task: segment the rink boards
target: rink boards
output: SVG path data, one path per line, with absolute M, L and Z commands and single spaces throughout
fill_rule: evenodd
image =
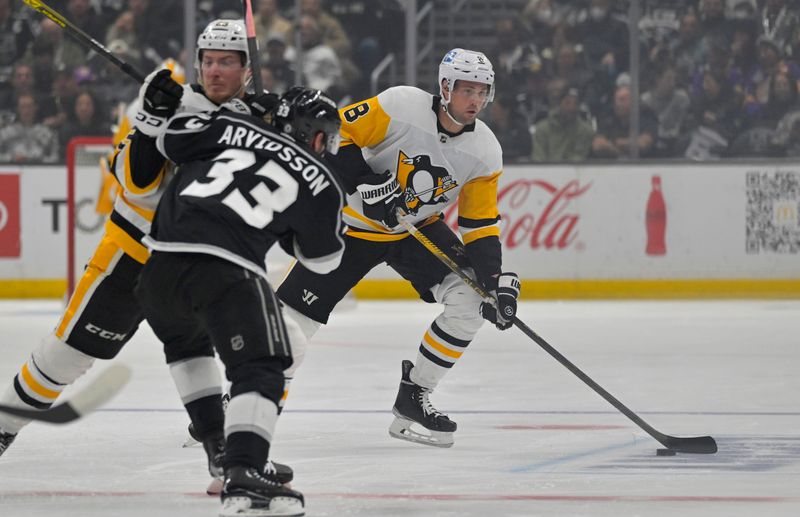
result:
M 800 298 L 800 164 L 741 163 L 722 165 L 689 164 L 558 166 L 519 165 L 506 167 L 498 191 L 505 270 L 516 271 L 523 280 L 523 296 L 530 298 L 707 298 L 745 297 Z M 65 171 L 63 167 L 0 167 L 0 297 L 62 297 L 65 289 L 66 245 Z M 78 169 L 77 194 L 77 267 L 83 267 L 102 231 L 103 217 L 93 211 L 100 182 L 99 170 L 91 166 Z M 415 294 L 390 268 L 379 267 L 356 288 L 356 295 L 365 298 L 414 298 Z M 445 213 L 447 222 L 455 228 L 457 215 L 453 208 Z M 654 202 L 654 185 L 660 183 L 662 203 Z M 283 268 L 288 261 L 277 256 L 274 269 Z

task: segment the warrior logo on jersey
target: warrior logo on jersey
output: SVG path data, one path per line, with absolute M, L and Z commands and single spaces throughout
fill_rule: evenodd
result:
M 421 206 L 445 203 L 449 201 L 445 193 L 457 187 L 458 184 L 450 173 L 445 168 L 433 165 L 428 155 L 420 155 L 409 158 L 401 149 L 398 156 L 397 171 L 397 177 L 404 194 L 404 200 L 409 214 L 415 215 Z

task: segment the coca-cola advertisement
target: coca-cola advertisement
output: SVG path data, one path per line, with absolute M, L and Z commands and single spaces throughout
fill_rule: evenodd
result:
M 562 250 L 575 245 L 578 236 L 581 217 L 577 210 L 577 200 L 591 188 L 591 183 L 582 184 L 579 180 L 573 179 L 562 182 L 557 182 L 534 178 L 521 178 L 502 184 L 498 192 L 498 206 L 501 217 L 500 225 L 502 242 L 504 249 L 513 250 L 518 248 L 532 250 L 542 249 L 551 250 Z M 445 215 L 447 223 L 455 230 L 457 226 L 457 205 L 451 205 Z

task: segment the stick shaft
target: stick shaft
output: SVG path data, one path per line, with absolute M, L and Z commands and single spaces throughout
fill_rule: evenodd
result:
M 242 0 L 243 10 L 247 36 L 248 50 L 251 68 L 252 79 L 254 88 L 254 93 L 259 96 L 263 91 L 263 86 L 260 71 L 261 69 L 253 16 L 252 11 L 252 4 L 251 0 Z
M 61 27 L 74 39 L 79 43 L 94 50 L 113 63 L 124 72 L 134 79 L 139 83 L 144 82 L 145 76 L 138 70 L 128 63 L 120 59 L 103 45 L 66 19 L 62 15 L 40 0 L 23 0 L 28 6 L 47 17 Z

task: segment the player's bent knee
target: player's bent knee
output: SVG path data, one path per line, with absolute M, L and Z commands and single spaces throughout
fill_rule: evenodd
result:
M 259 359 L 241 364 L 228 369 L 227 376 L 232 383 L 231 390 L 231 397 L 250 392 L 256 392 L 278 405 L 283 396 L 284 382 L 284 371 L 288 363 L 287 358 L 279 357 L 273 357 Z
M 79 351 L 57 338 L 54 334 L 49 334 L 32 353 L 33 360 L 40 371 L 49 378 L 60 384 L 71 384 L 91 367 L 96 359 Z
M 308 342 L 320 327 L 320 323 L 314 321 L 288 306 L 283 306 L 283 312 L 284 320 L 289 338 L 293 361 L 291 366 L 283 374 L 291 379 L 302 363 L 305 357 Z
M 435 295 L 437 300 L 444 305 L 444 311 L 442 315 L 437 321 L 444 330 L 456 337 L 471 339 L 478 332 L 484 321 L 480 314 L 480 306 L 482 299 L 476 292 L 461 281 L 461 279 L 451 274 L 438 286 Z

